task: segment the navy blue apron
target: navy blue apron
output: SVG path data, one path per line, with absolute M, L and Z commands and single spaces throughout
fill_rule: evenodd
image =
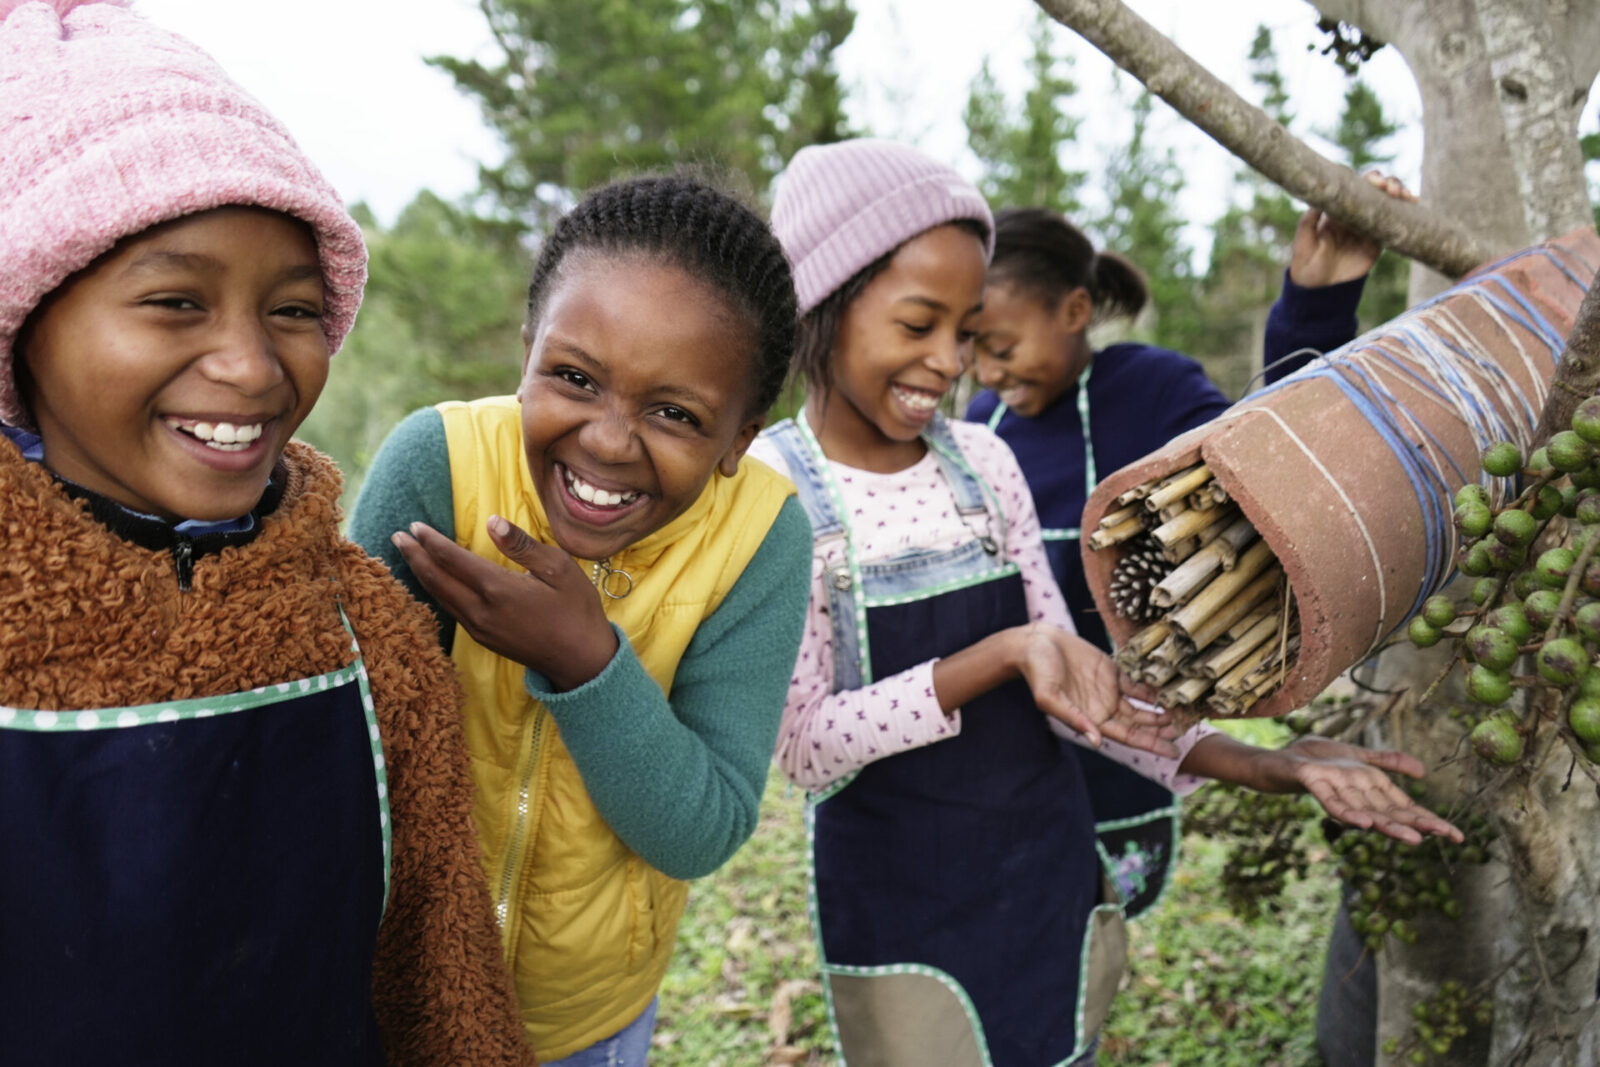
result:
M 1136 918 L 1159 901 L 1177 860 L 1180 838 L 1180 801 L 1171 791 L 1106 757 L 1066 741 L 1063 745 L 1080 764 L 1097 823 L 1098 844 L 1105 864 L 1125 904 L 1127 917 Z M 1081 526 L 1045 529 L 1041 531 L 1048 562 L 1068 605 L 1092 603 L 1081 557 Z M 1081 426 L 1085 473 L 1085 501 L 1097 486 L 1097 472 L 1091 431 L 1088 387 L 1093 367 L 1092 360 L 1077 381 L 1077 407 Z M 1108 653 L 1113 647 L 1099 616 L 1073 614 L 1079 635 Z M 988 428 L 995 431 L 1010 409 L 1000 401 L 988 421 Z
M 312 678 L 226 696 L 135 707 L 47 711 L 0 708 L 0 1061 L 11 1067 L 59 1067 L 67 1064 L 172 1065 L 382 1065 L 383 1055 L 371 1007 L 370 976 L 377 930 L 387 899 L 390 844 L 383 756 L 364 668 L 359 658 L 350 667 Z
M 1088 1052 L 1113 993 L 1125 950 L 1119 907 L 1101 900 L 1106 887 L 1094 856 L 1094 824 L 1077 763 L 1065 755 L 1020 679 L 963 705 L 960 735 L 870 763 L 810 805 L 814 906 L 830 1009 L 842 1058 L 853 1067 L 1045 1067 L 1070 1061 Z M 843 538 L 847 562 L 828 573 L 835 650 L 834 691 L 859 686 L 962 649 L 999 630 L 1029 621 L 1019 568 L 1002 557 L 1003 527 L 950 552 L 916 552 L 874 565 L 856 560 L 826 464 L 809 430 L 785 421 L 767 434 L 784 453 L 824 555 L 829 540 Z M 963 514 L 1004 521 L 998 507 L 986 504 L 986 487 L 966 466 L 941 419 L 926 434 Z M 1079 983 L 1092 955 L 1097 982 Z

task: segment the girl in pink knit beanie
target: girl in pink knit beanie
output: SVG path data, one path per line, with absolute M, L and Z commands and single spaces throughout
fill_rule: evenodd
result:
M 772 224 L 794 265 L 803 318 L 799 362 L 809 385 L 804 411 L 764 432 L 750 453 L 791 474 L 816 531 L 810 615 L 780 728 L 777 759 L 787 776 L 811 792 L 814 904 L 832 1023 L 845 1061 L 898 1067 L 1039 1067 L 1089 1063 L 1123 966 L 1121 902 L 1098 863 L 1093 816 L 1081 766 L 1059 734 L 1184 793 L 1205 773 L 1279 792 L 1310 788 L 1339 817 L 1416 842 L 1425 833 L 1460 834 L 1413 803 L 1375 767 L 1259 754 L 1200 727 L 1175 738 L 1101 652 L 1078 637 L 1048 565 L 1032 498 L 1012 452 L 986 426 L 945 420 L 940 405 L 971 360 L 995 224 L 978 190 L 949 168 L 904 145 L 863 140 L 803 149 L 779 181 Z M 1421 774 L 1411 758 L 1377 753 L 1385 768 Z
M 358 306 L 366 267 L 362 235 L 338 198 L 281 127 L 197 49 L 113 3 L 0 1 L 0 473 L 0 985 L 0 1060 L 7 1064 L 529 1064 L 470 823 L 471 790 L 452 669 L 431 642 L 429 620 L 385 571 L 338 534 L 338 475 L 328 460 L 289 438 L 315 402 Z

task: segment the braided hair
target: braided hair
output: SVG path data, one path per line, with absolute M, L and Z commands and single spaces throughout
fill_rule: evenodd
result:
M 779 397 L 795 350 L 798 318 L 795 289 L 788 261 L 766 222 L 738 200 L 694 177 L 660 176 L 623 180 L 598 188 L 559 221 L 541 248 L 528 290 L 528 323 L 535 328 L 562 264 L 573 252 L 638 253 L 675 267 L 715 288 L 756 335 L 752 376 L 755 386 L 755 414 L 764 414 Z

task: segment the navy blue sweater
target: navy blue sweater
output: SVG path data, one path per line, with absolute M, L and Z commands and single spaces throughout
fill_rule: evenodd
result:
M 1109 345 L 1094 355 L 1088 382 L 1089 420 L 1096 475 L 1100 479 L 1164 446 L 1172 438 L 1217 416 L 1230 405 L 1195 360 L 1173 351 L 1139 343 Z M 1017 454 L 1045 531 L 1077 528 L 1087 499 L 1086 461 L 1079 407 L 1079 385 L 1074 385 L 1038 418 L 1028 419 L 1007 411 L 994 428 Z M 1366 279 L 1317 288 L 1294 285 L 1285 274 L 1283 293 L 1268 314 L 1264 345 L 1266 380 L 1270 383 L 1299 369 L 1315 354 L 1334 349 L 1354 338 L 1357 328 L 1355 312 Z M 1051 562 L 1080 634 L 1103 649 L 1110 647 L 1084 576 L 1078 540 L 1046 540 Z M 967 420 L 988 422 L 999 404 L 997 396 L 987 390 L 973 399 L 966 412 Z

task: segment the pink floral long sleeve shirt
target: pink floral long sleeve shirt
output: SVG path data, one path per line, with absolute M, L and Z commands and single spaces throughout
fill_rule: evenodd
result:
M 788 778 L 809 791 L 819 791 L 874 760 L 957 736 L 962 726 L 960 709 L 944 713 L 933 688 L 933 659 L 859 688 L 833 693 L 833 639 L 825 575 L 845 560 L 843 538 L 818 544 L 821 554 L 814 558 L 808 617 L 781 724 L 775 758 Z M 887 475 L 829 463 L 844 506 L 860 563 L 879 562 L 913 549 L 948 551 L 987 533 L 983 517 L 963 519 L 935 457 L 930 452 L 911 467 Z M 954 421 L 949 426 L 969 466 L 990 486 L 1005 517 L 1005 558 L 1020 568 L 1030 618 L 1076 632 L 1066 605 L 1050 571 L 1041 538 L 1039 522 L 1026 481 L 1009 447 L 984 425 Z M 1187 794 L 1207 780 L 1177 771 L 1192 745 L 1212 730 L 1202 723 L 1177 739 L 1178 757 L 1164 757 L 1105 740 L 1101 753 L 1178 793 Z M 787 466 L 775 448 L 758 438 L 749 454 L 787 474 Z M 1082 736 L 1052 717 L 1049 724 L 1058 734 L 1083 744 Z

